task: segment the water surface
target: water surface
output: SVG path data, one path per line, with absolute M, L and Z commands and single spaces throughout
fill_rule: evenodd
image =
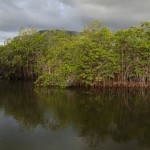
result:
M 88 90 L 73 90 L 42 88 L 35 88 L 31 82 L 16 82 L 0 81 L 0 150 L 150 150 L 150 94 L 149 90 L 142 90 L 134 89 L 130 90 L 126 89 L 110 89 Z

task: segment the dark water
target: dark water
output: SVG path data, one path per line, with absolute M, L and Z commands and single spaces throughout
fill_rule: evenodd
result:
M 150 91 L 148 90 L 107 89 L 101 89 L 92 91 L 84 90 L 70 90 L 39 88 L 34 88 L 31 83 L 12 82 L 0 81 L 0 150 L 150 150 Z

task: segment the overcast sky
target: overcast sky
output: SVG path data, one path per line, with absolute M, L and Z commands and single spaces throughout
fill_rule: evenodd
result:
M 128 26 L 138 25 L 142 21 L 150 21 L 150 0 L 0 0 L 0 44 L 3 44 L 4 39 L 15 36 L 20 27 L 26 27 L 40 29 L 64 29 L 69 30 L 80 31 L 89 21 L 94 20 L 98 20 L 104 22 L 107 26 L 113 30 L 118 29 L 122 29 L 130 27 Z

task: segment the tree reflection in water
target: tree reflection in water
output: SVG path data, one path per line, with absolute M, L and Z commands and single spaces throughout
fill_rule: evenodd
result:
M 64 128 L 71 127 L 88 145 L 92 147 L 97 146 L 109 139 L 110 139 L 117 143 L 123 143 L 128 142 L 133 140 L 137 140 L 139 144 L 145 146 L 150 147 L 150 93 L 148 89 L 143 90 L 133 89 L 109 89 L 87 90 L 75 90 L 43 88 L 36 88 L 29 82 L 24 83 L 18 82 L 11 82 L 13 83 L 1 81 L 0 91 L 0 107 L 4 108 L 5 114 L 10 115 L 14 118 L 26 128 L 30 128 L 33 129 L 39 125 L 47 129 L 56 131 L 60 130 Z

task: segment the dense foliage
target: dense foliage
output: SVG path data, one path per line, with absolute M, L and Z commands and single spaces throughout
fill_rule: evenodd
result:
M 119 30 L 114 33 L 103 24 L 103 23 L 95 21 L 86 26 L 79 34 L 70 33 L 65 31 L 53 30 L 41 32 L 34 30 L 30 30 L 24 29 L 20 31 L 18 36 L 11 40 L 8 40 L 6 45 L 0 47 L 0 74 L 1 78 L 16 79 L 29 79 L 34 80 L 36 85 L 43 86 L 60 86 L 64 87 L 73 86 L 90 86 L 94 87 L 105 86 L 146 86 L 150 85 L 150 22 L 142 22 L 140 27 L 134 27 L 124 30 Z

